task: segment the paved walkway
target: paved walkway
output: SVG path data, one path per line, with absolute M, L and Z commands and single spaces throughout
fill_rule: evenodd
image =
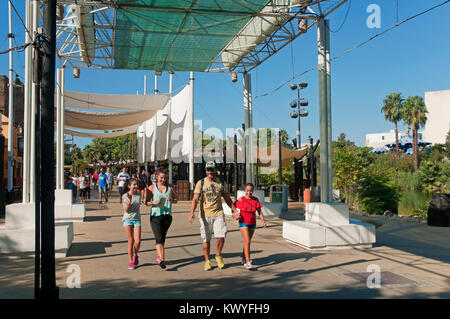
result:
M 220 270 L 213 261 L 213 270 L 208 272 L 203 270 L 202 248 L 198 221 L 188 223 L 189 202 L 182 202 L 174 206 L 173 222 L 166 241 L 167 269 L 163 270 L 156 264 L 154 239 L 149 224 L 149 210 L 144 208 L 141 254 L 141 264 L 136 270 L 128 270 L 127 241 L 121 224 L 122 210 L 116 195 L 109 203 L 100 205 L 97 199 L 87 202 L 87 217 L 84 223 L 74 223 L 74 241 L 67 257 L 56 259 L 56 274 L 61 298 L 450 298 L 450 228 L 432 227 L 422 224 L 383 220 L 377 220 L 377 244 L 370 250 L 309 251 L 285 241 L 282 237 L 282 219 L 268 220 L 268 229 L 258 228 L 252 242 L 252 258 L 257 269 L 253 271 L 245 270 L 241 264 L 242 239 L 236 221 L 227 217 L 228 233 L 223 254 L 226 267 Z M 32 258 L 13 259 L 2 256 L 0 260 L 0 298 L 33 298 L 34 262 Z M 381 289 L 369 289 L 366 284 L 367 269 L 370 264 L 377 264 L 381 270 Z M 81 272 L 81 288 L 67 288 L 68 268 L 71 264 L 79 265 Z M 298 204 L 292 203 L 292 213 L 299 209 Z M 215 252 L 215 240 L 212 244 L 212 260 Z

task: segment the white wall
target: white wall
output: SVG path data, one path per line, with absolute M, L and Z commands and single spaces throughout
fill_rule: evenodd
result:
M 434 144 L 438 143 L 443 145 L 446 141 L 447 134 L 450 128 L 450 90 L 443 90 L 441 91 L 435 91 L 425 92 L 425 103 L 428 110 L 427 118 L 427 122 L 424 129 L 423 134 L 423 139 Z
M 386 146 L 384 145 L 388 144 L 395 143 L 395 130 L 391 130 L 388 132 L 378 133 L 366 134 L 365 146 L 370 147 L 374 147 L 374 148 Z M 406 136 L 407 134 L 403 132 L 398 132 L 398 134 L 399 140 L 402 136 Z

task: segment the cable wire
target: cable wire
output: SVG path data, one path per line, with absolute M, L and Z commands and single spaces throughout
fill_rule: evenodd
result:
M 20 20 L 25 29 L 28 34 L 30 38 L 30 39 L 34 39 L 33 38 L 30 32 L 26 26 L 24 22 L 14 5 L 11 0 L 9 0 L 9 2 L 11 5 L 16 14 Z
M 29 46 L 33 44 L 34 44 L 34 42 L 30 42 L 25 44 L 13 47 L 3 51 L 0 51 L 0 54 L 5 54 L 10 52 L 11 51 L 22 52 Z
M 394 29 L 407 22 L 427 13 L 450 2 L 450 0 L 445 0 L 445 1 L 430 8 L 412 16 L 403 20 L 399 22 L 387 29 L 373 36 L 367 40 L 361 43 L 350 49 L 345 51 L 329 60 L 330 62 L 338 59 L 359 48 L 363 46 L 369 42 L 386 33 Z M 255 99 L 273 94 L 282 88 L 291 81 L 312 71 L 318 68 L 315 66 L 293 77 L 286 81 L 275 89 L 270 92 L 265 93 L 254 97 Z
M 330 30 L 332 29 L 328 26 L 329 31 L 333 33 L 337 33 L 341 30 L 345 23 L 347 19 L 350 9 L 352 1 L 350 0 L 348 5 L 346 14 L 342 23 L 338 29 L 334 31 L 335 30 Z

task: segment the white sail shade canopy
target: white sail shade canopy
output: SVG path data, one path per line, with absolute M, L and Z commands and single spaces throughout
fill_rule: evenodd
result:
M 146 95 L 130 95 L 108 94 L 99 94 L 78 92 L 68 91 L 64 91 L 64 107 L 95 110 L 109 110 L 122 111 L 133 110 L 137 111 L 158 110 L 162 109 L 167 103 L 170 97 L 170 94 Z
M 75 130 L 67 129 L 64 130 L 64 133 L 73 136 L 92 138 L 109 138 L 116 137 L 129 134 L 136 132 L 138 125 L 133 125 L 133 126 L 126 128 L 118 130 L 114 130 L 113 132 L 84 132 Z

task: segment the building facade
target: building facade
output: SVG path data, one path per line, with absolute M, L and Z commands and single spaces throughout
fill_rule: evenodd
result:
M 24 110 L 24 88 L 22 82 L 17 78 L 14 82 L 14 104 L 13 155 L 13 186 L 15 187 L 22 186 L 22 170 L 23 148 L 23 132 Z M 0 75 L 0 106 L 1 126 L 0 126 L 2 133 L 5 138 L 5 143 L 3 153 L 4 163 L 4 167 L 3 167 L 5 187 L 6 187 L 8 178 L 8 151 L 7 147 L 9 138 L 8 134 L 9 120 L 9 81 L 8 77 L 4 75 Z
M 433 91 L 425 92 L 425 103 L 428 111 L 427 120 L 423 133 L 423 139 L 434 144 L 445 144 L 446 142 L 447 135 L 450 129 L 450 90 L 444 90 L 440 91 Z
M 395 144 L 396 140 L 395 139 L 395 130 L 391 130 L 388 132 L 380 133 L 376 133 L 366 134 L 365 145 L 365 146 L 369 147 L 378 148 L 382 148 L 387 144 Z M 400 132 L 399 130 L 398 134 L 398 138 L 400 139 L 403 137 L 407 137 L 412 135 L 409 135 L 405 132 Z M 418 134 L 418 141 L 422 140 L 423 134 L 423 132 L 419 131 Z
M 15 126 L 13 132 L 13 168 L 13 187 L 22 186 L 22 174 L 23 152 L 23 138 L 21 128 Z M 8 133 L 9 119 L 1 113 L 1 131 L 5 139 L 4 144 L 3 156 L 4 160 L 4 165 L 3 169 L 4 175 L 4 181 L 5 189 L 8 182 L 8 141 L 9 137 Z

